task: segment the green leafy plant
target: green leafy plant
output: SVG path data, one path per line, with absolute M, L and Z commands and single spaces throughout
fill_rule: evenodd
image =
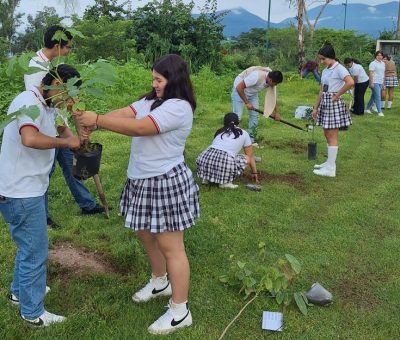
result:
M 57 66 L 64 62 L 64 57 L 56 57 L 56 61 L 42 62 L 37 61 L 38 67 L 29 67 L 29 62 L 34 54 L 32 53 L 25 53 L 19 56 L 15 56 L 9 60 L 6 74 L 10 77 L 16 77 L 34 73 L 45 70 L 55 70 L 52 74 L 54 78 L 58 80 L 59 85 L 49 86 L 44 86 L 43 90 L 57 90 L 60 92 L 55 96 L 61 100 L 57 107 L 58 113 L 56 124 L 59 125 L 68 120 L 71 116 L 71 111 L 86 110 L 86 103 L 79 98 L 85 93 L 100 99 L 104 95 L 103 90 L 104 87 L 113 85 L 117 77 L 115 69 L 110 63 L 105 60 L 101 59 L 93 63 L 86 62 L 78 68 L 80 73 L 80 77 L 75 77 L 70 79 L 64 83 L 59 75 L 56 71 Z M 25 107 L 6 116 L 0 126 L 0 136 L 6 125 L 23 115 L 27 115 L 34 119 L 38 118 L 39 110 L 36 105 Z M 60 41 L 68 39 L 63 31 L 58 31 L 54 34 L 53 39 Z M 72 36 L 84 37 L 80 32 L 72 28 L 67 28 Z M 79 87 L 75 84 L 82 83 Z
M 239 294 L 244 294 L 244 298 L 249 300 L 224 330 L 219 339 L 223 338 L 228 330 L 246 308 L 257 298 L 262 295 L 275 299 L 276 303 L 284 308 L 294 302 L 302 314 L 307 315 L 307 310 L 308 302 L 303 292 L 293 290 L 292 287 L 296 277 L 301 271 L 301 266 L 298 260 L 290 254 L 286 254 L 284 258 L 279 258 L 274 265 L 268 265 L 264 264 L 266 253 L 266 246 L 265 242 L 260 242 L 258 246 L 261 263 L 247 262 L 235 259 L 234 255 L 230 256 L 231 265 L 228 273 L 220 276 L 219 280 L 223 283 L 232 286 L 239 287 Z

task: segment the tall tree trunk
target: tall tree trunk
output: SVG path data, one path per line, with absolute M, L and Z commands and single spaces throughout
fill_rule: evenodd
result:
M 304 0 L 297 0 L 297 8 L 298 34 L 298 65 L 299 73 L 305 61 L 304 40 L 304 27 L 303 16 L 305 9 L 305 4 Z

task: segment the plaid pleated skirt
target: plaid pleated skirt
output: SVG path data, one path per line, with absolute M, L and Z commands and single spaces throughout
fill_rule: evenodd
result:
M 334 129 L 349 126 L 352 124 L 351 115 L 347 108 L 343 99 L 341 98 L 337 101 L 333 102 L 332 97 L 333 93 L 327 92 L 323 92 L 321 97 L 321 101 L 317 113 L 316 125 L 322 126 L 325 129 Z
M 120 202 L 120 212 L 125 218 L 125 226 L 136 231 L 144 230 L 148 230 L 153 233 L 158 233 L 166 231 L 181 231 L 194 225 L 195 221 L 199 216 L 199 190 L 197 185 L 194 180 L 192 173 L 185 163 L 181 163 L 173 168 L 165 174 L 154 177 L 143 179 L 128 179 L 122 192 Z
M 397 76 L 387 76 L 389 77 L 385 77 L 385 86 L 388 87 L 396 87 L 400 84 L 398 84 L 398 80 Z
M 224 184 L 232 182 L 237 177 L 242 174 L 247 164 L 246 156 L 239 154 L 234 157 L 224 151 L 210 147 L 201 153 L 196 160 L 197 170 L 197 176 L 212 183 Z

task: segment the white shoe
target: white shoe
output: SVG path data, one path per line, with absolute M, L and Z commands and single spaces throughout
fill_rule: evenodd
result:
M 54 314 L 49 312 L 45 310 L 43 314 L 37 318 L 32 320 L 27 318 L 22 315 L 21 316 L 22 319 L 26 321 L 30 324 L 39 327 L 46 327 L 51 325 L 52 324 L 56 323 L 60 323 L 66 320 L 66 317 Z
M 152 334 L 168 334 L 175 331 L 180 328 L 186 327 L 192 325 L 192 316 L 190 311 L 188 308 L 186 313 L 182 316 L 178 316 L 174 315 L 174 312 L 171 306 L 171 303 L 169 303 L 167 312 L 161 316 L 161 317 L 148 327 L 148 331 Z
M 147 285 L 137 292 L 132 296 L 132 300 L 139 303 L 148 301 L 154 298 L 161 296 L 170 296 L 172 293 L 171 285 L 166 275 L 163 277 L 152 277 Z
M 256 163 L 260 163 L 262 159 L 260 159 L 262 158 L 258 156 L 254 156 L 255 161 Z
M 314 169 L 320 169 L 326 166 L 327 164 L 327 162 L 323 162 L 325 163 L 319 164 L 314 165 Z
M 313 173 L 320 176 L 333 177 L 337 176 L 336 175 L 336 169 L 328 166 L 325 166 L 325 167 L 318 169 L 313 170 Z
M 209 181 L 205 179 L 202 179 L 202 184 L 209 184 Z
M 8 296 L 8 301 L 15 305 L 19 305 L 20 304 L 19 299 L 17 296 L 11 293 Z M 46 286 L 45 291 L 45 295 L 47 295 L 51 290 L 49 286 Z
M 372 111 L 377 112 L 378 112 L 377 108 L 375 104 L 373 104 L 371 108 Z
M 367 109 L 368 110 L 364 110 L 364 113 L 372 114 L 372 112 L 371 111 Z
M 231 183 L 219 184 L 219 188 L 222 188 L 235 189 L 239 186 L 237 185 L 236 185 L 230 182 Z
M 383 117 L 384 116 L 383 112 L 378 112 L 378 116 Z

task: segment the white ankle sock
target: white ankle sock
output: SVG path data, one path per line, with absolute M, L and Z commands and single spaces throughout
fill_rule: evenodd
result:
M 387 108 L 391 108 L 392 106 L 392 101 L 388 101 L 387 104 Z
M 172 299 L 170 299 L 170 307 L 172 311 L 174 316 L 178 317 L 182 317 L 186 315 L 188 311 L 187 302 L 187 301 L 177 304 L 172 301 Z
M 338 146 L 328 146 L 328 158 L 326 162 L 329 167 L 334 168 L 336 167 L 336 161 L 338 150 Z
M 168 281 L 167 273 L 163 276 L 158 277 L 153 274 L 152 273 L 152 277 L 154 284 L 155 288 L 157 289 L 161 289 L 165 287 Z

